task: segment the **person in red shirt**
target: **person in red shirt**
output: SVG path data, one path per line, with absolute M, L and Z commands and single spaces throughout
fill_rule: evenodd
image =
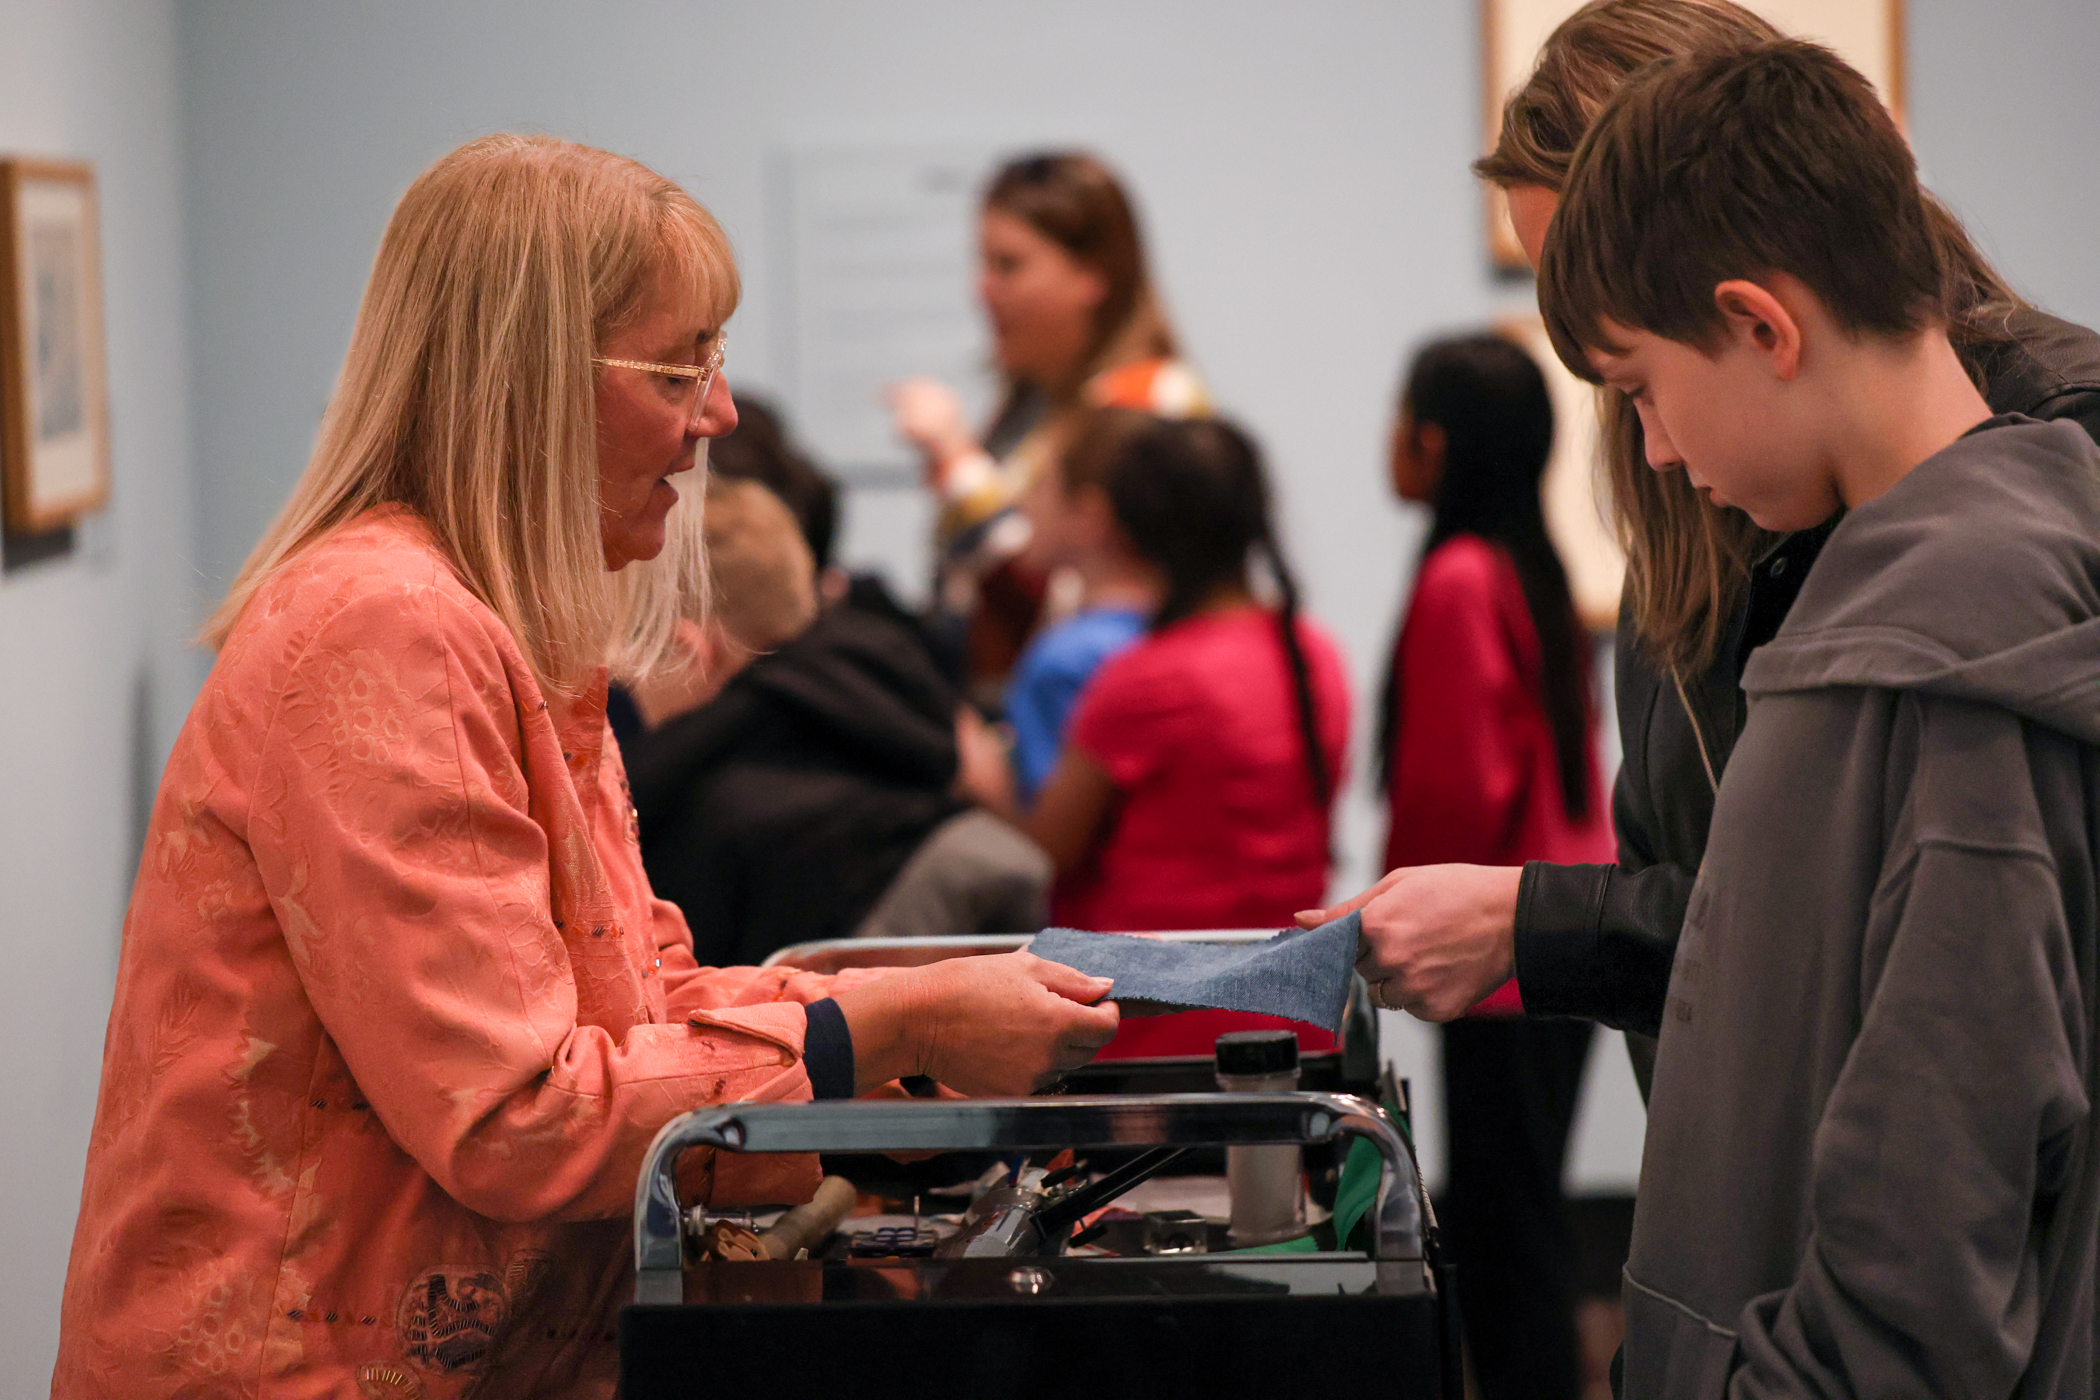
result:
M 1404 392 L 1390 464 L 1396 494 L 1434 509 L 1433 521 L 1385 685 L 1379 752 L 1391 818 L 1384 866 L 1609 861 L 1615 848 L 1595 754 L 1588 644 L 1543 518 L 1540 488 L 1553 437 L 1553 413 L 1544 377 L 1525 351 L 1500 336 L 1481 335 L 1431 344 L 1416 357 Z M 1443 1223 L 1456 1260 L 1469 1351 L 1484 1399 L 1571 1400 L 1582 1390 L 1573 1316 L 1574 1250 L 1560 1190 L 1565 1151 L 1593 1028 L 1590 1022 L 1523 1020 L 1520 988 L 1513 980 L 1442 1031 L 1449 1176 Z
M 1144 636 L 1099 667 L 1077 700 L 1064 747 L 1024 824 L 1056 863 L 1051 915 L 1060 925 L 1114 932 L 1285 926 L 1295 911 L 1322 900 L 1330 864 L 1330 816 L 1348 745 L 1349 703 L 1345 666 L 1333 640 L 1299 614 L 1296 585 L 1274 536 L 1266 477 L 1256 446 L 1241 430 L 1220 420 L 1170 420 L 1128 410 L 1102 409 L 1084 419 L 1062 461 L 1069 490 L 1099 486 L 1132 552 L 1152 575 L 1160 602 Z M 1126 1024 L 1124 1035 L 1104 1052 L 1109 1058 L 1207 1052 L 1220 1030 L 1292 1025 L 1309 1051 L 1333 1048 L 1331 1033 L 1267 1016 L 1197 1011 Z M 1275 603 L 1257 600 L 1252 572 L 1258 562 L 1270 577 Z

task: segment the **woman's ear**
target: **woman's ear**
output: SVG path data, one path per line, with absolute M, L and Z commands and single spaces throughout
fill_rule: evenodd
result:
M 1766 358 L 1778 379 L 1789 382 L 1798 372 L 1802 347 L 1802 328 L 1800 320 L 1781 297 L 1757 282 L 1746 279 L 1733 279 L 1719 283 L 1714 290 L 1715 306 L 1722 316 L 1727 336 Z

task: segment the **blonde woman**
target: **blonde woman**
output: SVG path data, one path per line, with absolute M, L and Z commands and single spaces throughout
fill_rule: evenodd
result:
M 221 655 L 177 743 L 160 790 L 130 911 L 63 1313 L 55 1395 L 610 1393 L 609 1331 L 639 1156 L 667 1118 L 709 1102 L 842 1096 L 922 1072 L 965 1092 L 1020 1092 L 1108 1040 L 1117 1021 L 1104 984 L 1019 955 L 837 982 L 791 970 L 697 968 L 683 918 L 650 893 L 604 708 L 608 672 L 646 674 L 700 575 L 692 508 L 676 504 L 701 442 L 735 424 L 720 353 L 738 279 L 715 221 L 678 188 L 634 162 L 548 138 L 493 137 L 454 151 L 413 183 L 385 233 L 339 386 L 308 470 L 206 630 Z M 713 1204 L 802 1200 L 817 1180 L 811 1158 L 691 1160 L 687 1185 Z

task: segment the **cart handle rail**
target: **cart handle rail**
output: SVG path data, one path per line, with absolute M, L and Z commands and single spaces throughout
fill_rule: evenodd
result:
M 1072 1096 L 954 1101 L 832 1101 L 798 1104 L 744 1104 L 696 1110 L 667 1122 L 649 1147 L 636 1187 L 635 1239 L 638 1303 L 679 1303 L 683 1288 L 683 1221 L 676 1195 L 675 1169 L 682 1152 L 699 1146 L 739 1152 L 885 1152 L 970 1150 L 1022 1151 L 1147 1146 L 1227 1146 L 1322 1143 L 1343 1135 L 1370 1139 L 1383 1159 L 1370 1248 L 1380 1294 L 1418 1294 L 1433 1291 L 1424 1259 L 1422 1212 L 1412 1154 L 1389 1119 L 1356 1095 L 1302 1092 L 1269 1094 L 1191 1094 L 1136 1096 Z

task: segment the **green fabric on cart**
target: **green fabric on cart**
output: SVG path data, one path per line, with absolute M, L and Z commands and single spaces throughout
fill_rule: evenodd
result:
M 1337 1249 L 1344 1249 L 1357 1224 L 1375 1205 L 1384 1159 L 1370 1138 L 1355 1138 L 1345 1160 L 1337 1189 L 1332 1219 Z M 1311 1234 L 1273 1244 L 1226 1252 L 1237 1254 L 1319 1252 L 1319 1243 Z

